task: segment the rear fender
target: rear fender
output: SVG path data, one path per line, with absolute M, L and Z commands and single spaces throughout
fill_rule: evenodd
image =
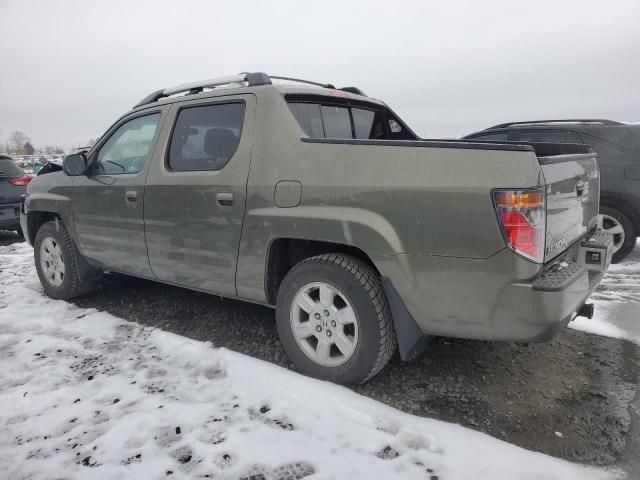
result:
M 368 254 L 375 252 L 402 252 L 404 247 L 398 234 L 390 223 L 379 214 L 363 209 L 350 207 L 310 206 L 302 206 L 294 208 L 265 207 L 248 211 L 245 218 L 240 246 L 236 279 L 238 293 L 241 297 L 260 302 L 266 302 L 265 287 L 265 267 L 268 257 L 268 247 L 276 239 L 283 238 L 318 241 L 354 247 Z

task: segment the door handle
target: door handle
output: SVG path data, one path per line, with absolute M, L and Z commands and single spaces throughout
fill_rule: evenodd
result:
M 220 192 L 216 194 L 216 200 L 218 205 L 224 207 L 228 207 L 233 206 L 234 201 L 234 197 L 232 193 L 228 192 Z
M 126 191 L 125 195 L 126 201 L 132 203 L 137 202 L 137 192 L 135 191 Z

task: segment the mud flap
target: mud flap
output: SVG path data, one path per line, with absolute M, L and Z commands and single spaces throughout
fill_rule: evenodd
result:
M 398 342 L 400 356 L 403 361 L 410 361 L 424 351 L 430 343 L 432 337 L 428 335 L 423 334 L 405 305 L 397 291 L 389 279 L 382 276 L 382 281 L 387 297 L 393 318 L 394 326 Z

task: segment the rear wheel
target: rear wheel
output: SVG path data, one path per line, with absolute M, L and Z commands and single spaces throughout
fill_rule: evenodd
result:
M 40 281 L 47 295 L 56 299 L 70 299 L 87 292 L 94 286 L 99 276 L 99 271 L 89 266 L 77 250 L 62 220 L 45 222 L 37 232 L 34 244 L 34 252 L 36 268 Z
M 365 263 L 355 258 L 336 254 L 326 254 L 307 259 L 294 266 L 285 277 L 278 292 L 276 315 L 279 335 L 287 354 L 298 370 L 307 375 L 346 384 L 363 382 L 377 374 L 389 361 L 396 347 L 396 342 L 391 315 L 385 294 L 378 275 Z
M 603 229 L 607 232 L 612 234 L 614 239 L 614 248 L 612 262 L 617 263 L 621 261 L 632 251 L 635 246 L 637 233 L 633 225 L 627 216 L 621 212 L 613 208 L 607 207 L 601 207 L 600 212 L 603 222 Z

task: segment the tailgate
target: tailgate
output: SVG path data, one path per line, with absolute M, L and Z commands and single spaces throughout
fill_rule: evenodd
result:
M 565 153 L 559 148 L 558 154 L 550 156 L 538 156 L 545 182 L 547 222 L 546 229 L 545 263 L 563 252 L 597 224 L 600 186 L 599 171 L 595 153 L 588 149 L 588 153 Z

